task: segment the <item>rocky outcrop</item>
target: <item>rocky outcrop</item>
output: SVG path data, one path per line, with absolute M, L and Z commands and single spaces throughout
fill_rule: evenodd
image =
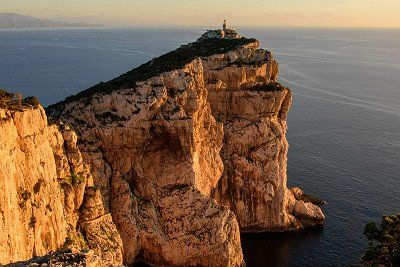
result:
M 278 65 L 270 52 L 257 49 L 257 43 L 245 49 L 231 52 L 211 59 L 204 63 L 205 83 L 209 93 L 208 98 L 214 118 L 224 124 L 224 134 L 223 145 L 221 153 L 224 165 L 224 171 L 217 187 L 213 189 L 213 196 L 220 203 L 229 207 L 236 214 L 242 232 L 277 231 L 291 230 L 323 222 L 323 215 L 319 207 L 311 203 L 296 201 L 296 207 L 301 204 L 303 213 L 297 211 L 301 208 L 293 209 L 290 205 L 289 200 L 291 196 L 287 191 L 287 158 L 288 144 L 286 138 L 286 119 L 292 100 L 292 95 L 290 90 L 276 83 L 278 72 Z M 232 62 L 241 62 L 242 67 L 232 66 Z M 309 222 L 302 219 L 304 214 L 309 218 Z
M 100 189 L 103 200 L 105 213 L 110 212 L 122 239 L 124 250 L 124 263 L 130 264 L 139 259 L 155 265 L 241 266 L 243 262 L 239 231 L 274 231 L 293 230 L 309 225 L 322 223 L 323 215 L 319 207 L 300 199 L 296 199 L 287 186 L 286 166 L 287 162 L 286 118 L 292 99 L 290 90 L 277 83 L 278 65 L 271 53 L 259 48 L 258 40 L 242 39 L 233 40 L 205 39 L 185 46 L 141 66 L 109 82 L 97 85 L 48 109 L 48 113 L 74 128 L 80 139 L 79 146 L 84 162 L 90 166 L 95 185 Z
M 287 189 L 287 161 L 286 118 L 292 99 L 291 90 L 277 83 L 278 65 L 271 53 L 259 48 L 259 43 L 255 39 L 237 38 L 203 38 L 144 64 L 109 82 L 99 84 L 46 109 L 56 123 L 48 126 L 45 112 L 34 98 L 13 100 L 12 96 L 0 90 L 0 190 L 7 193 L 0 195 L 0 264 L 36 258 L 19 264 L 31 266 L 44 265 L 105 266 L 132 265 L 136 260 L 159 266 L 240 266 L 244 265 L 239 232 L 277 231 L 294 230 L 323 223 L 324 216 L 317 204 L 323 204 L 320 200 L 305 194 L 298 188 Z
M 91 103 L 73 102 L 66 107 L 62 119 L 77 130 L 82 140 L 82 149 L 85 160 L 97 169 L 94 183 L 101 188 L 105 200 L 121 235 L 124 244 L 126 264 L 132 263 L 138 255 L 150 263 L 172 265 L 205 265 L 240 266 L 243 260 L 240 244 L 239 228 L 234 215 L 230 210 L 217 204 L 210 196 L 211 189 L 216 185 L 224 167 L 219 154 L 222 144 L 223 129 L 212 116 L 203 80 L 202 61 L 198 58 L 181 69 L 170 72 L 141 83 L 137 88 L 117 91 L 107 95 L 94 96 Z M 85 120 L 85 124 L 76 123 Z
M 295 216 L 295 217 L 300 224 L 306 226 L 315 226 L 323 224 L 325 217 L 321 210 L 317 205 L 322 205 L 326 202 L 322 200 L 303 193 L 303 191 L 299 188 L 295 187 L 290 190 L 287 190 L 287 195 L 288 203 L 287 205 L 289 213 Z
M 44 255 L 51 251 L 67 248 L 78 250 L 86 248 L 93 248 L 96 254 L 100 255 L 101 266 L 108 266 L 122 263 L 122 245 L 119 237 L 114 238 L 114 247 L 119 247 L 109 255 L 102 255 L 103 249 L 98 247 L 102 242 L 85 237 L 86 231 L 83 236 L 77 229 L 91 223 L 86 217 L 80 220 L 81 214 L 91 213 L 86 204 L 86 200 L 93 185 L 93 180 L 90 173 L 89 166 L 84 163 L 77 145 L 77 135 L 66 126 L 48 125 L 45 112 L 41 106 L 37 104 L 20 103 L 8 101 L 6 106 L 2 97 L 0 111 L 0 191 L 4 192 L 0 196 L 0 263 L 2 264 L 29 259 L 33 257 Z M 102 233 L 104 239 L 119 233 L 109 217 L 104 220 L 114 229 L 114 234 Z M 105 216 L 104 210 L 100 215 Z M 101 198 L 96 197 L 101 203 Z

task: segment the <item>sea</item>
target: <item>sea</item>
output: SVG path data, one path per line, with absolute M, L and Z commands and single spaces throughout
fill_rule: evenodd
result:
M 260 39 L 262 47 L 273 52 L 280 65 L 280 82 L 292 89 L 294 101 L 288 117 L 288 140 L 290 145 L 288 159 L 288 186 L 300 186 L 305 192 L 326 200 L 327 204 L 323 207 L 326 217 L 325 228 L 289 234 L 252 234 L 242 235 L 244 255 L 248 266 L 346 266 L 357 263 L 368 245 L 368 241 L 363 234 L 364 225 L 371 220 L 379 221 L 383 214 L 400 212 L 400 29 L 359 28 L 349 29 L 321 28 L 259 28 L 237 27 L 243 36 Z M 46 107 L 99 82 L 111 79 L 151 59 L 197 39 L 208 27 L 200 28 L 103 28 L 0 31 L 0 87 L 27 96 L 36 95 Z

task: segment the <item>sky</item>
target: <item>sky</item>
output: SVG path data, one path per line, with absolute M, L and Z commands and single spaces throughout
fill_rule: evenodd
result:
M 283 26 L 318 27 L 400 27 L 400 0 L 0 0 L 0 13 L 15 13 L 56 20 L 95 23 L 113 26 L 200 26 L 219 25 L 224 18 L 233 26 Z

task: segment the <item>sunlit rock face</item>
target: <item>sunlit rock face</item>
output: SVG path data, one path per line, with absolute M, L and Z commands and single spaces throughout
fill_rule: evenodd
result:
M 56 165 L 49 139 L 51 131 L 47 126 L 46 116 L 43 109 L 36 109 L 19 112 L 14 112 L 7 109 L 0 109 L 0 190 L 1 194 L 0 205 L 0 263 L 8 263 L 14 261 L 28 259 L 35 255 L 45 254 L 49 251 L 58 249 L 63 243 L 67 234 L 67 223 L 64 219 L 64 213 L 62 204 L 62 197 L 57 180 Z
M 236 214 L 242 232 L 275 231 L 293 230 L 305 226 L 297 219 L 293 210 L 288 208 L 287 178 L 286 173 L 288 144 L 286 138 L 286 118 L 292 99 L 292 95 L 289 89 L 276 84 L 278 72 L 278 65 L 269 52 L 257 49 L 257 43 L 236 51 L 232 51 L 225 55 L 216 56 L 204 64 L 205 82 L 209 93 L 208 98 L 214 118 L 224 124 L 224 136 L 221 154 L 224 165 L 224 172 L 212 195 L 218 202 L 229 207 Z M 310 213 L 311 218 L 322 222 L 323 218 Z M 241 66 L 231 63 L 231 61 L 241 62 Z M 309 204 L 313 208 L 320 211 L 319 207 Z
M 219 153 L 222 147 L 223 131 L 222 124 L 216 122 L 212 116 L 203 77 L 202 60 L 196 59 L 181 69 L 165 73 L 139 84 L 137 88 L 115 91 L 110 94 L 93 96 L 91 103 L 75 102 L 69 104 L 62 115 L 63 120 L 74 127 L 79 134 L 84 158 L 92 167 L 95 183 L 102 190 L 105 202 L 109 204 L 107 208 L 111 213 L 124 242 L 125 262 L 130 264 L 138 256 L 144 258 L 147 262 L 156 264 L 191 265 L 211 265 L 216 263 L 226 266 L 240 266 L 243 260 L 241 249 L 238 223 L 233 213 L 226 207 L 217 204 L 210 196 L 210 192 L 217 184 L 223 170 L 223 164 Z M 104 114 L 106 110 L 113 110 L 112 114 Z
M 83 161 L 79 150 L 76 144 L 77 136 L 72 130 L 62 125 L 48 125 L 46 114 L 41 106 L 23 106 L 14 103 L 13 107 L 1 105 L 0 112 L 0 192 L 0 256 L 0 264 L 26 260 L 61 249 L 89 249 L 93 247 L 96 253 L 104 266 L 117 265 L 122 263 L 122 244 L 117 230 L 109 219 L 116 235 L 115 241 L 115 250 L 106 257 L 101 257 L 101 249 L 95 248 L 90 240 L 84 239 L 78 229 L 85 223 L 89 223 L 87 219 L 80 220 L 81 212 L 88 213 L 92 212 L 83 205 L 87 196 L 86 191 L 94 185 L 89 168 Z M 104 234 L 102 238 L 108 238 L 108 234 Z
M 47 262 L 73 261 L 79 266 L 117 266 L 142 260 L 153 265 L 170 266 L 240 266 L 244 265 L 239 232 L 279 231 L 292 230 L 323 223 L 324 216 L 318 205 L 321 201 L 305 194 L 298 188 L 287 189 L 287 159 L 286 120 L 292 99 L 291 90 L 277 83 L 278 65 L 271 53 L 259 48 L 259 42 L 253 39 L 237 38 L 227 39 L 209 38 L 184 46 L 173 52 L 153 60 L 110 82 L 98 85 L 47 109 L 56 123 L 49 125 L 43 108 L 33 100 L 23 102 L 11 99 L 8 94 L 0 90 L 0 188 L 3 192 L 0 201 L 0 263 L 23 261 L 33 257 L 47 255 L 22 264 L 36 265 L 38 260 Z M 70 248 L 71 252 L 49 253 Z
M 177 68 L 163 70 L 157 65 L 162 59 L 154 59 L 143 68 L 147 73 L 130 72 L 107 84 L 100 84 L 81 95 L 49 108 L 48 112 L 72 127 L 79 137 L 78 144 L 84 163 L 90 165 L 95 187 L 100 189 L 104 205 L 104 213 L 110 213 L 122 239 L 124 263 L 128 265 L 139 259 L 155 265 L 170 265 L 239 266 L 243 264 L 239 231 L 276 231 L 297 229 L 309 223 L 322 223 L 323 215 L 319 207 L 298 198 L 287 187 L 286 167 L 287 163 L 286 117 L 292 101 L 291 91 L 277 83 L 278 65 L 269 52 L 259 48 L 259 41 L 251 40 L 211 55 L 194 57 Z M 182 47 L 182 53 L 173 54 L 178 57 L 195 53 L 194 49 L 208 45 L 205 40 Z M 162 61 L 177 65 L 179 57 Z M 147 77 L 136 82 L 133 77 Z

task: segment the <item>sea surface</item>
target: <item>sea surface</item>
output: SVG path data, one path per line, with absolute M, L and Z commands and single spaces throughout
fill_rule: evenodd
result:
M 262 47 L 272 51 L 280 64 L 280 81 L 291 88 L 294 94 L 294 102 L 288 117 L 288 139 L 290 144 L 288 164 L 289 186 L 300 186 L 305 192 L 327 200 L 324 210 L 327 220 L 324 229 L 284 235 L 243 235 L 244 253 L 248 266 L 345 266 L 357 262 L 367 245 L 367 241 L 363 236 L 363 227 L 369 220 L 379 220 L 382 214 L 400 212 L 400 29 L 312 29 L 290 28 L 237 28 L 244 36 L 260 39 Z M 0 87 L 26 95 L 37 95 L 44 105 L 52 104 L 101 81 L 106 81 L 155 57 L 196 39 L 206 29 L 176 28 L 146 29 L 142 28 L 120 29 L 68 29 L 0 31 Z

